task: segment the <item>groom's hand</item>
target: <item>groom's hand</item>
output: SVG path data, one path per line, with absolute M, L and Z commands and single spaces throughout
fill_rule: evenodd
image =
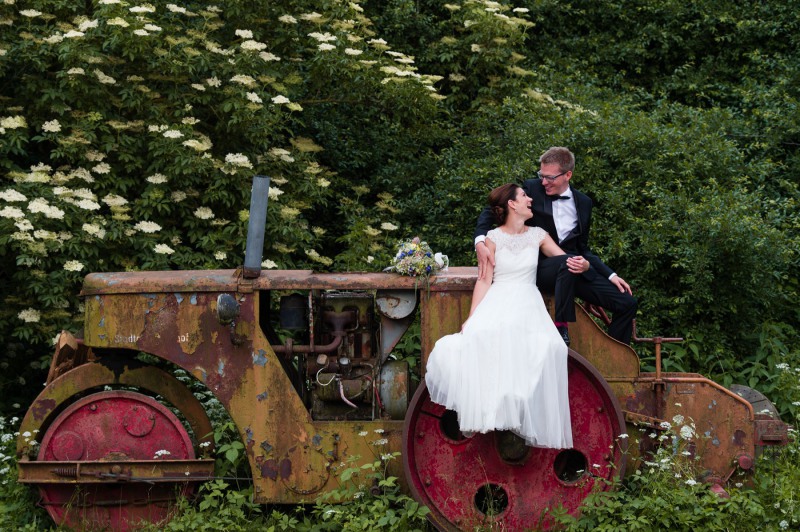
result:
M 489 249 L 485 242 L 479 242 L 476 247 L 476 251 L 479 271 L 478 274 L 478 279 L 483 279 L 489 264 L 493 266 L 495 265 L 495 259 L 493 253 Z
M 620 276 L 616 275 L 609 280 L 619 289 L 619 291 L 623 293 L 627 292 L 628 294 L 632 295 L 632 291 L 630 287 L 627 282 L 623 280 Z

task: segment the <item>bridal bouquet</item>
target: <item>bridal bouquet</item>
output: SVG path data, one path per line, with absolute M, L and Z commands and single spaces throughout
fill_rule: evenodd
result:
M 449 263 L 448 257 L 440 253 L 434 253 L 428 244 L 417 237 L 410 240 L 401 242 L 398 251 L 392 260 L 392 264 L 384 271 L 393 271 L 405 275 L 416 277 L 422 277 L 426 278 L 437 271 L 446 271 Z

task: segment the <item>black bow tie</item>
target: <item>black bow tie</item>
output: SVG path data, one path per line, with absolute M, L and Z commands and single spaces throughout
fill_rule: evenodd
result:
M 553 201 L 560 200 L 567 200 L 571 199 L 571 196 L 551 195 L 549 195 L 546 197 Z

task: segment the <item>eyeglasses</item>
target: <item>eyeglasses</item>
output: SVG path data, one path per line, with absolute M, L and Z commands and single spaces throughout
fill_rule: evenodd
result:
M 559 177 L 567 173 L 569 171 L 566 171 L 554 176 L 549 176 L 543 175 L 539 170 L 536 174 L 540 179 L 545 180 L 551 181 L 551 182 L 555 180 Z

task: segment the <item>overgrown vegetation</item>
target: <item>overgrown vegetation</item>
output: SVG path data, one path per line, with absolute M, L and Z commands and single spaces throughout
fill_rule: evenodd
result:
M 568 145 L 579 158 L 573 183 L 595 200 L 594 250 L 628 279 L 640 300 L 639 334 L 686 337 L 686 342 L 666 347 L 665 370 L 698 371 L 724 384 L 743 383 L 766 393 L 787 421 L 800 416 L 800 315 L 798 293 L 800 136 L 799 75 L 800 13 L 789 1 L 586 1 L 394 0 L 376 1 L 308 0 L 189 2 L 6 0 L 0 3 L 0 260 L 0 330 L 6 341 L 0 363 L 0 411 L 8 418 L 22 415 L 46 375 L 53 339 L 60 329 L 80 331 L 83 307 L 77 296 L 84 273 L 95 271 L 234 267 L 242 263 L 250 179 L 255 174 L 272 176 L 264 267 L 378 271 L 387 265 L 397 239 L 420 235 L 456 265 L 474 264 L 471 228 L 490 188 L 533 175 L 538 155 L 550 145 Z M 714 527 L 699 514 L 719 512 L 744 527 L 761 515 L 769 526 L 797 525 L 795 510 L 773 505 L 794 495 L 796 445 L 792 445 L 768 477 L 760 477 L 753 488 L 732 489 L 729 502 L 705 497 L 702 489 L 644 471 L 570 527 L 599 526 L 623 518 L 625 505 L 640 504 L 642 523 Z M 281 531 L 311 516 L 272 515 L 246 505 L 246 494 L 215 486 L 203 493 L 220 506 L 240 509 L 227 516 L 245 530 L 256 514 Z M 22 503 L 3 507 L 3 526 L 39 528 L 42 515 Z M 661 524 L 649 513 L 667 493 L 682 498 Z M 235 440 L 222 430 L 220 467 L 234 467 Z M 4 473 L 4 500 L 25 501 L 9 467 Z M 408 511 L 405 501 L 391 499 L 395 512 Z M 641 351 L 646 370 L 653 366 L 649 351 Z M 732 515 L 737 502 L 745 511 Z

